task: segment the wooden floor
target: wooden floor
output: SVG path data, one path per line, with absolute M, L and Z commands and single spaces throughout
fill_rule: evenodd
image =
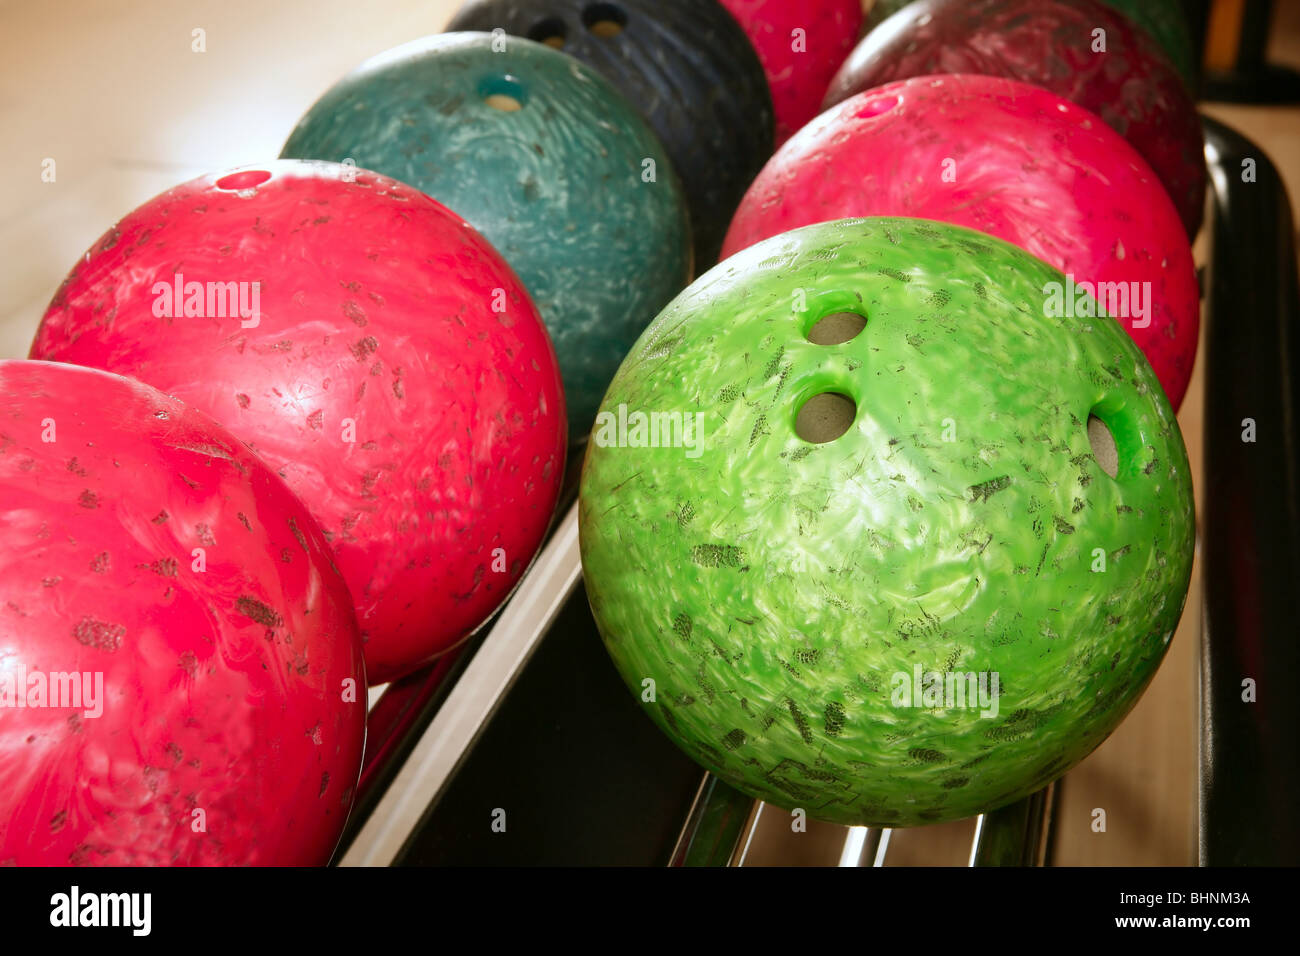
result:
M 164 189 L 206 171 L 275 158 L 295 120 L 335 79 L 367 56 L 443 27 L 458 0 L 322 0 L 270 3 L 247 0 L 193 0 L 184 4 L 154 0 L 63 0 L 56 4 L 0 0 L 0 123 L 7 147 L 0 154 L 0 358 L 23 357 L 45 306 L 70 266 L 117 218 Z M 1057 829 L 1057 864 L 1179 865 L 1195 863 L 1198 661 L 1200 629 L 1199 572 L 1168 658 L 1139 706 L 1114 735 L 1065 780 Z M 1205 105 L 1205 110 L 1257 140 L 1281 170 L 1293 198 L 1300 194 L 1300 110 Z M 749 863 L 823 864 L 837 861 L 844 830 L 818 824 L 797 835 L 772 812 L 751 848 Z M 968 822 L 895 833 L 888 857 L 890 864 L 962 864 L 968 856 L 972 825 Z M 1272 58 L 1300 68 L 1300 3 L 1280 3 Z M 1180 417 L 1194 468 L 1200 473 L 1203 376 L 1200 361 Z M 1093 810 L 1106 810 L 1106 832 L 1092 832 Z M 42 182 L 43 163 L 55 161 L 55 182 Z M 202 30 L 206 52 L 194 52 L 194 30 Z

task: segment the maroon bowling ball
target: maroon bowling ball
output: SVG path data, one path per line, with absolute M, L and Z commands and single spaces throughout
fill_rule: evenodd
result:
M 892 81 L 930 74 L 969 73 L 999 76 L 1040 86 L 1095 113 L 1129 141 L 1154 170 L 1171 197 L 1189 236 L 1194 237 L 1202 221 L 1206 184 L 1203 139 L 1197 110 L 1173 64 L 1150 36 L 1128 18 L 1096 0 L 917 0 L 875 28 L 862 40 L 834 78 L 823 105 L 826 109 L 860 92 Z

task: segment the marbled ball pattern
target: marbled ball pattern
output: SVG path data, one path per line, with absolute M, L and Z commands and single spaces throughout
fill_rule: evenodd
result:
M 757 54 L 741 27 L 716 0 L 620 0 L 616 3 L 595 3 L 590 0 L 470 0 L 451 21 L 449 31 L 489 31 L 500 28 L 508 33 L 550 43 L 596 70 L 616 87 L 649 123 L 669 154 L 682 181 L 691 214 L 695 261 L 702 270 L 715 263 L 727 224 L 741 195 L 774 148 L 773 97 Z M 846 48 L 825 75 L 816 94 L 819 101 Z
M 993 76 L 954 74 L 911 78 L 866 90 L 820 115 L 777 153 L 754 182 L 737 212 L 723 248 L 727 256 L 758 241 L 799 226 L 846 217 L 907 215 L 974 228 L 1014 243 L 1080 282 L 1092 283 L 1148 359 L 1175 409 L 1180 406 L 1192 374 L 1199 338 L 1200 295 L 1192 252 L 1177 212 L 1154 173 L 1137 152 L 1096 115 L 1042 88 Z
M 1183 80 L 1153 38 L 1126 16 L 1096 0 L 916 0 L 865 37 L 836 74 L 824 103 L 827 108 L 857 93 L 893 81 L 934 74 L 969 73 L 999 76 L 1040 86 L 1099 115 L 1143 156 L 1159 177 L 1178 211 L 1188 235 L 1195 237 L 1203 217 L 1207 177 L 1199 115 Z M 1104 52 L 1097 44 L 1104 37 Z
M 644 334 L 616 376 L 602 408 L 703 414 L 702 437 L 689 456 L 683 447 L 588 446 L 580 497 L 582 563 L 594 615 L 617 668 L 638 697 L 655 681 L 647 712 L 682 748 L 723 779 L 765 801 L 840 824 L 912 825 L 961 818 L 1014 801 L 1064 773 L 1097 746 L 1130 710 L 1162 659 L 1185 600 L 1193 553 L 1194 518 L 1188 461 L 1173 413 L 1141 353 L 1112 319 L 1045 318 L 1042 288 L 1061 274 L 1008 243 L 965 229 L 922 220 L 881 218 L 817 224 L 765 241 L 720 264 L 681 294 Z M 997 672 L 1001 688 L 998 715 L 982 719 L 977 709 L 894 706 L 892 678 L 917 666 L 940 672 Z M 794 433 L 795 414 L 810 396 L 829 391 L 848 395 L 858 410 L 848 433 L 826 444 L 809 444 Z M 866 316 L 865 330 L 842 345 L 813 345 L 806 332 L 821 316 L 847 310 Z M 1115 439 L 1120 467 L 1112 479 L 1095 460 L 1086 427 L 1091 412 L 1106 422 Z
M 723 6 L 737 19 L 754 45 L 768 79 L 776 118 L 776 145 L 780 145 L 820 112 L 822 99 L 833 76 L 858 39 L 863 19 L 861 0 L 802 0 L 799 4 L 785 0 L 721 0 Z
M 329 862 L 352 806 L 365 740 L 365 670 L 351 596 L 319 529 L 302 503 L 257 455 L 209 417 L 150 387 L 106 372 L 46 362 L 0 360 L 0 700 L 0 866 L 321 866 Z M 14 706 L 13 694 L 29 695 L 38 673 L 48 680 L 45 706 Z M 56 690 L 59 675 L 79 675 L 71 701 Z
M 1175 67 L 1190 91 L 1195 89 L 1197 75 L 1195 46 L 1181 0 L 1101 0 L 1108 6 L 1122 13 L 1147 32 L 1156 42 Z
M 356 603 L 369 679 L 376 684 L 400 677 L 465 639 L 504 601 L 536 552 L 549 526 L 565 471 L 565 414 L 559 368 L 541 317 L 519 280 L 487 241 L 454 213 L 405 183 L 335 163 L 282 160 L 247 169 L 203 176 L 167 191 L 125 216 L 79 260 L 54 297 L 33 342 L 30 356 L 103 368 L 152 384 L 222 421 L 276 470 L 310 509 L 332 546 Z M 259 317 L 246 320 L 207 292 L 226 285 L 258 288 Z M 178 277 L 199 287 L 198 298 L 168 295 Z
M 606 386 L 631 344 L 667 301 L 689 281 L 692 267 L 689 220 L 684 195 L 667 153 L 634 108 L 597 72 L 564 54 L 528 40 L 477 33 L 451 33 L 417 40 L 371 58 L 325 93 L 302 118 L 282 150 L 282 156 L 353 162 L 418 187 L 462 216 L 500 251 L 527 287 L 551 334 L 563 376 L 572 442 L 585 437 Z M 523 108 L 506 112 L 488 104 L 489 96 L 513 97 Z
M 1101 0 L 1108 6 L 1122 13 L 1148 32 L 1168 57 L 1189 89 L 1194 89 L 1196 77 L 1194 45 L 1180 0 Z M 865 25 L 868 31 L 873 29 L 887 18 L 916 0 L 876 0 L 867 12 Z

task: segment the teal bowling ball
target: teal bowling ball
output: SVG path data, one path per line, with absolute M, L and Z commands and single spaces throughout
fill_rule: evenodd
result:
M 572 442 L 584 441 L 608 383 L 642 330 L 691 279 L 691 237 L 685 196 L 666 151 L 637 111 L 607 80 L 575 59 L 539 43 L 502 34 L 452 33 L 422 38 L 373 57 L 340 80 L 313 105 L 291 133 L 281 157 L 346 161 L 412 184 L 461 215 L 501 252 L 531 293 L 552 337 L 564 381 Z

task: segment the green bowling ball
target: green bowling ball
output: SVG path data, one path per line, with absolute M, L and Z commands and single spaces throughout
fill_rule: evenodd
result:
M 1015 801 L 1066 772 L 1100 744 L 1130 710 L 1156 671 L 1181 615 L 1193 558 L 1194 516 L 1189 465 L 1175 416 L 1146 360 L 1123 329 L 1085 294 L 1071 295 L 1064 275 L 1014 246 L 976 231 L 919 219 L 873 218 L 822 223 L 773 237 L 719 264 L 679 295 L 641 336 L 609 387 L 587 449 L 580 489 L 580 548 L 590 606 L 613 662 L 650 717 L 686 752 L 730 784 L 772 804 L 840 824 L 906 826 L 962 818 Z
M 663 306 L 691 280 L 691 242 L 685 196 L 665 150 L 635 109 L 598 73 L 565 54 L 533 41 L 483 33 L 451 33 L 422 38 L 369 59 L 326 92 L 297 124 L 281 153 L 283 157 L 348 161 L 411 184 L 461 215 L 499 250 L 527 287 L 551 334 L 562 373 L 572 443 L 584 439 L 603 392 L 632 343 Z

